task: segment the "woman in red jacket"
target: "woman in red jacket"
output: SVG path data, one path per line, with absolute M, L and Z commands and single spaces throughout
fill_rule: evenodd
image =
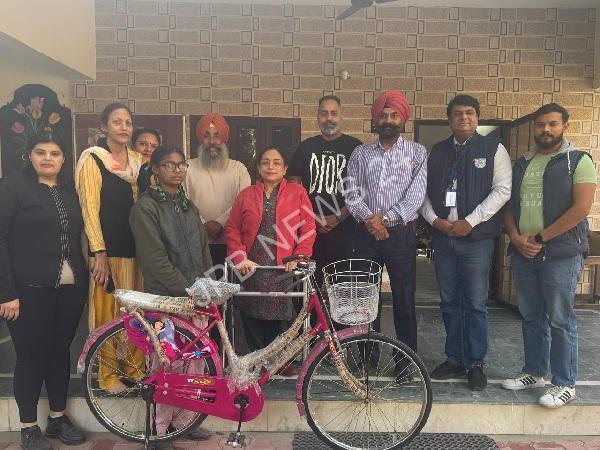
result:
M 285 286 L 280 286 L 274 279 L 280 274 L 276 271 L 262 270 L 254 271 L 255 265 L 282 265 L 282 259 L 290 255 L 301 254 L 310 256 L 315 238 L 315 222 L 310 200 L 302 185 L 288 182 L 284 179 L 287 169 L 286 158 L 278 148 L 270 146 L 257 153 L 256 160 L 260 179 L 255 184 L 241 191 L 232 207 L 229 220 L 225 229 L 225 236 L 228 249 L 228 260 L 234 264 L 241 275 L 248 277 L 243 283 L 246 290 L 265 292 L 282 290 Z M 287 328 L 289 322 L 293 317 L 293 306 L 290 297 L 259 297 L 257 298 L 245 298 L 238 303 L 249 349 L 253 351 L 265 347 Z M 294 263 L 287 263 L 286 272 L 293 269 Z

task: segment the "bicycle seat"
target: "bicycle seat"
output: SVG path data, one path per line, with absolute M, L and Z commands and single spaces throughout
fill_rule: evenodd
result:
M 144 310 L 157 311 L 188 316 L 194 316 L 194 305 L 193 300 L 188 297 L 177 297 L 156 295 L 132 290 L 116 289 L 113 294 L 117 301 L 124 306 L 132 308 L 138 308 Z
M 192 299 L 194 304 L 201 307 L 207 306 L 211 303 L 220 304 L 224 303 L 235 294 L 239 292 L 242 287 L 238 284 L 219 281 L 208 278 L 197 278 L 193 285 L 186 289 L 187 292 Z

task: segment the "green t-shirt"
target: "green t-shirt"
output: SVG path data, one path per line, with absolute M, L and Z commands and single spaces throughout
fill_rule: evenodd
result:
M 522 234 L 535 234 L 544 230 L 543 209 L 543 174 L 548 163 L 555 154 L 545 155 L 537 153 L 527 167 L 521 186 L 520 195 L 521 213 L 519 223 L 519 229 Z M 593 162 L 589 156 L 585 155 L 580 159 L 573 175 L 573 184 L 586 183 L 592 183 L 596 184 L 596 170 Z

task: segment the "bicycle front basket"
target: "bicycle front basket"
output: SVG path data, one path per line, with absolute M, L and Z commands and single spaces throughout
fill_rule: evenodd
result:
M 333 320 L 343 325 L 355 325 L 371 323 L 377 318 L 379 299 L 379 289 L 381 278 L 381 266 L 375 262 L 363 259 L 346 259 L 329 264 L 323 268 L 326 291 L 329 298 L 331 315 Z

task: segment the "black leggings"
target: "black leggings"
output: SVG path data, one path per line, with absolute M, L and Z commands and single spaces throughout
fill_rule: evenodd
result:
M 7 321 L 16 352 L 16 361 L 14 373 L 14 391 L 21 422 L 30 423 L 37 421 L 37 409 L 42 383 L 45 383 L 51 411 L 60 412 L 66 408 L 67 393 L 70 375 L 70 346 L 79 322 L 87 296 L 87 285 L 83 283 L 74 285 L 62 285 L 57 289 L 49 287 L 36 287 L 17 285 L 20 302 L 19 318 L 15 321 Z

